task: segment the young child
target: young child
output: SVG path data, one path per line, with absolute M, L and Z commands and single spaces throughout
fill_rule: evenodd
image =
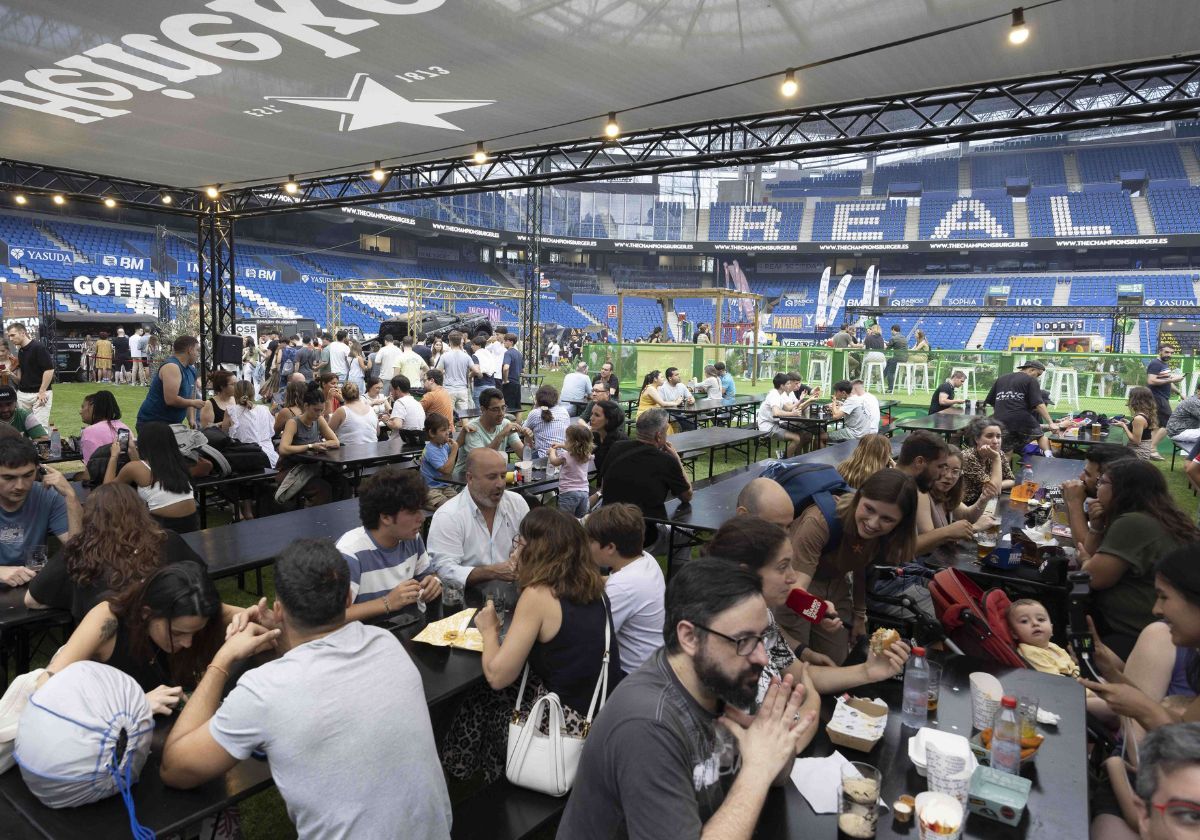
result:
M 589 483 L 588 474 L 593 462 L 593 443 L 592 432 L 588 427 L 577 424 L 572 424 L 566 428 L 564 444 L 553 443 L 548 453 L 548 462 L 553 466 L 560 467 L 558 504 L 559 508 L 577 517 L 582 517 L 587 514 L 589 501 Z
M 1030 599 L 1020 599 L 1012 602 L 1007 615 L 1008 626 L 1018 642 L 1018 653 L 1039 672 L 1075 677 L 1080 675 L 1079 666 L 1067 651 L 1051 641 L 1053 627 L 1046 609 L 1040 602 Z
M 451 485 L 447 485 L 443 479 L 450 476 L 455 466 L 458 453 L 458 442 L 452 437 L 449 419 L 434 411 L 426 416 L 424 427 L 427 439 L 421 459 L 420 471 L 429 488 L 428 505 L 431 510 L 435 510 L 458 493 L 457 488 Z

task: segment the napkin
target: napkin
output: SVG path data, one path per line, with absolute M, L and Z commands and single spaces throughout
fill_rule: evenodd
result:
M 831 756 L 816 758 L 799 758 L 794 761 L 790 776 L 793 783 L 805 798 L 816 814 L 835 814 L 838 810 L 837 793 L 842 771 L 840 767 L 850 762 L 836 750 Z
M 483 649 L 482 635 L 478 629 L 468 626 L 476 611 L 474 608 L 470 608 L 429 624 L 412 640 L 438 646 L 447 646 L 479 652 Z

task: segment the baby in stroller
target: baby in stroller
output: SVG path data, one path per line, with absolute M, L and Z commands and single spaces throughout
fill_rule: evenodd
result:
M 1038 601 L 1031 599 L 1018 599 L 1009 606 L 1006 618 L 1008 627 L 1016 641 L 1018 654 L 1035 669 L 1044 673 L 1075 677 L 1080 675 L 1079 665 L 1066 650 L 1051 641 L 1054 628 L 1046 608 Z

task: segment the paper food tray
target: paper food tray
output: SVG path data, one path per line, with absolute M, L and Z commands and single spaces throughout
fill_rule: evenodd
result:
M 869 753 L 883 736 L 886 730 L 888 715 L 888 705 L 880 699 L 872 700 L 844 695 L 838 698 L 834 713 L 826 728 L 830 741 L 837 745 Z
M 482 653 L 483 643 L 481 632 L 476 628 L 468 626 L 477 610 L 470 608 L 429 624 L 412 640 L 438 646 L 448 646 Z

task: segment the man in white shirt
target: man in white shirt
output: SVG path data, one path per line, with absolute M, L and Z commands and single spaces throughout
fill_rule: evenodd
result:
M 798 432 L 779 423 L 780 418 L 801 417 L 806 409 L 820 394 L 820 388 L 815 389 L 805 400 L 791 404 L 787 401 L 788 390 L 794 386 L 788 373 L 780 372 L 773 377 L 773 389 L 765 395 L 757 410 L 757 420 L 760 431 L 769 432 L 772 438 L 786 442 L 786 457 L 793 457 L 812 437 L 808 433 Z
M 393 438 L 398 436 L 409 438 L 403 432 L 423 432 L 426 415 L 423 407 L 410 393 L 411 384 L 405 376 L 397 375 L 390 380 L 392 405 L 391 415 L 385 420 Z M 415 433 L 411 437 L 415 441 L 417 437 Z
M 378 365 L 379 372 L 378 376 L 383 381 L 390 381 L 392 377 L 402 372 L 396 369 L 402 354 L 401 349 L 394 342 L 392 334 L 385 334 L 382 339 L 382 345 L 375 355 L 375 364 Z M 410 383 L 415 380 L 409 379 Z M 420 381 L 419 377 L 416 381 Z
M 839 441 L 857 439 L 869 434 L 878 433 L 881 414 L 880 406 L 876 397 L 865 390 L 862 380 L 847 381 L 843 380 L 834 385 L 835 392 L 831 417 L 836 420 L 841 419 L 844 427 L 828 430 L 828 440 Z
M 588 374 L 588 366 L 586 362 L 579 362 L 575 370 L 567 374 L 564 378 L 560 394 L 560 399 L 567 407 L 571 416 L 576 416 L 580 406 L 570 404 L 574 401 L 582 401 L 587 399 L 591 389 L 591 380 Z
M 327 345 L 330 372 L 336 375 L 341 383 L 346 382 L 349 372 L 349 346 L 345 343 L 348 333 L 344 330 L 339 330 L 336 334 L 336 340 Z
M 636 506 L 626 503 L 617 503 L 602 506 L 588 516 L 585 522 L 593 561 L 600 567 L 610 569 L 606 584 L 613 624 L 618 639 L 622 671 L 629 673 L 639 668 L 663 643 L 665 579 L 657 560 L 642 549 L 645 526 L 643 516 Z
M 664 373 L 666 381 L 660 388 L 660 394 L 664 401 L 671 402 L 678 400 L 680 406 L 689 406 L 694 405 L 695 399 L 690 390 L 681 381 L 681 375 L 677 367 L 668 367 Z M 694 415 L 690 415 L 674 412 L 668 409 L 669 414 L 682 430 L 693 430 L 698 427 Z
M 554 340 L 552 338 L 547 348 L 547 354 L 550 365 L 554 368 L 558 368 L 560 353 L 561 355 L 561 346 Z
M 170 787 L 193 788 L 219 777 L 256 752 L 267 752 L 272 776 L 300 837 L 383 839 L 397 837 L 398 818 L 403 820 L 402 836 L 416 840 L 449 840 L 452 811 L 438 756 L 420 673 L 399 641 L 388 630 L 345 619 L 350 597 L 350 570 L 340 552 L 328 540 L 299 540 L 284 550 L 274 565 L 276 601 L 271 610 L 264 601 L 239 615 L 232 632 L 213 659 L 173 727 L 162 754 L 161 778 Z M 222 702 L 225 686 L 240 662 L 275 648 L 278 658 L 244 672 Z
M 473 363 L 469 354 L 462 349 L 463 335 L 457 331 L 451 331 L 447 338 L 449 348 L 437 363 L 437 367 L 443 369 L 445 376 L 443 385 L 454 402 L 454 409 L 459 415 L 471 407 L 471 398 L 470 383 L 472 375 L 481 376 L 480 367 Z
M 130 351 L 132 363 L 132 384 L 145 384 L 145 348 L 148 338 L 145 334 L 145 328 L 139 327 L 129 339 Z
M 481 585 L 493 580 L 510 581 L 515 580 L 515 566 L 509 559 L 514 538 L 518 534 L 520 523 L 529 510 L 528 504 L 520 495 L 506 490 L 507 458 L 492 448 L 480 448 L 470 451 L 466 463 L 466 490 L 440 507 L 434 515 L 429 530 L 427 546 L 434 570 L 443 581 L 456 581 L 460 587 Z
M 385 369 L 381 366 L 381 378 L 389 378 L 397 373 L 408 378 L 410 382 L 423 382 L 424 374 L 429 368 L 425 360 L 413 350 L 414 340 L 410 334 L 402 339 L 402 348 L 396 358 L 394 373 L 388 375 Z

